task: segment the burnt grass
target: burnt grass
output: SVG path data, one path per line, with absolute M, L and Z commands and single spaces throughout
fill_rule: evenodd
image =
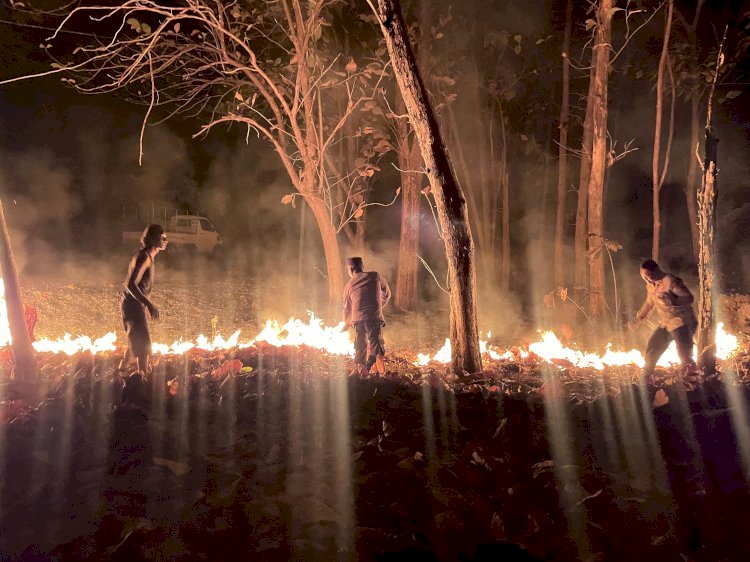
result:
M 750 556 L 750 532 L 746 511 L 750 498 L 734 429 L 735 417 L 748 427 L 739 406 L 730 409 L 725 376 L 692 386 L 673 376 L 664 387 L 669 403 L 653 409 L 654 388 L 622 381 L 617 391 L 578 401 L 554 381 L 519 392 L 502 391 L 487 373 L 479 381 L 456 380 L 441 372 L 400 373 L 393 363 L 387 376 L 346 377 L 346 362 L 305 349 L 252 349 L 210 354 L 194 352 L 162 360 L 149 382 L 128 384 L 123 400 L 123 378 L 114 371 L 115 356 L 41 357 L 46 398 L 36 407 L 12 397 L 12 385 L 6 383 L 0 416 L 0 560 L 270 560 L 747 560 Z M 539 370 L 493 377 L 505 380 L 545 376 Z M 748 393 L 741 384 L 733 387 L 745 403 Z

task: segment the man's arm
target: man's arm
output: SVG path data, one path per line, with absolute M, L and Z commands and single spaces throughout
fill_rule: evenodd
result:
M 381 298 L 382 306 L 385 307 L 389 301 L 391 297 L 391 291 L 389 286 L 385 280 L 382 275 L 379 274 L 380 289 L 381 293 Z
M 654 306 L 653 297 L 651 292 L 649 290 L 645 301 L 639 309 L 633 319 L 629 324 L 631 329 L 636 327 L 642 321 L 647 317 L 652 310 Z
M 694 298 L 691 292 L 680 278 L 675 277 L 672 281 L 670 289 L 670 292 L 672 296 L 672 304 L 676 306 L 688 304 L 692 304 L 694 302 Z

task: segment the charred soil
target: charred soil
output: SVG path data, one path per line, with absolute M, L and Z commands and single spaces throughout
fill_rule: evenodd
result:
M 47 399 L 35 407 L 13 398 L 6 380 L 0 420 L 0 559 L 15 560 L 496 560 L 634 560 L 738 560 L 750 557 L 750 535 L 745 511 L 749 498 L 741 437 L 747 430 L 746 356 L 739 356 L 722 375 L 698 384 L 683 382 L 678 372 L 660 371 L 656 386 L 636 385 L 634 369 L 613 374 L 497 365 L 480 376 L 457 379 L 447 372 L 411 368 L 406 360 L 391 360 L 386 376 L 348 377 L 346 361 L 303 348 L 260 347 L 228 352 L 196 352 L 162 358 L 150 380 L 124 387 L 113 356 L 40 356 Z M 654 409 L 656 387 L 664 390 L 657 403 L 669 402 Z

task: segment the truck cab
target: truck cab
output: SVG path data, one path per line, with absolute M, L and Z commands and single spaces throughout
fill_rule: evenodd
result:
M 186 250 L 206 254 L 214 253 L 222 246 L 222 238 L 208 218 L 192 215 L 177 215 L 172 217 L 166 229 L 169 245 L 175 251 Z
M 201 254 L 212 254 L 217 253 L 221 250 L 223 241 L 221 236 L 209 219 L 194 215 L 175 215 L 170 218 L 165 228 L 168 240 L 167 252 L 193 252 Z M 143 230 L 125 230 L 122 234 L 123 244 L 128 244 L 139 240 Z

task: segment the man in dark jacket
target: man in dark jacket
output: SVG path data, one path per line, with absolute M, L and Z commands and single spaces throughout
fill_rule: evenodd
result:
M 136 369 L 147 375 L 150 370 L 148 360 L 151 353 L 151 343 L 146 314 L 146 309 L 154 320 L 159 320 L 159 310 L 149 299 L 155 276 L 154 260 L 157 254 L 167 248 L 167 237 L 162 225 L 150 224 L 144 231 L 140 241 L 141 247 L 137 254 L 130 260 L 127 276 L 122 295 L 121 304 L 122 320 L 128 341 L 128 349 L 120 365 L 121 370 L 125 366 L 130 358 L 136 358 Z
M 385 370 L 383 359 L 385 351 L 382 330 L 384 324 L 383 307 L 389 302 L 391 295 L 390 289 L 384 278 L 377 272 L 364 272 L 362 258 L 354 257 L 346 260 L 350 280 L 344 288 L 343 302 L 344 310 L 344 322 L 346 327 L 352 327 L 355 331 L 355 360 L 359 374 L 367 374 L 374 365 L 376 370 L 382 374 Z
M 646 300 L 628 326 L 632 330 L 654 310 L 660 324 L 648 341 L 645 357 L 644 375 L 648 377 L 653 374 L 657 362 L 672 340 L 675 341 L 679 357 L 683 366 L 693 365 L 693 337 L 697 324 L 693 309 L 693 295 L 680 278 L 662 271 L 654 260 L 647 260 L 641 265 L 640 273 L 647 285 L 647 295 Z

